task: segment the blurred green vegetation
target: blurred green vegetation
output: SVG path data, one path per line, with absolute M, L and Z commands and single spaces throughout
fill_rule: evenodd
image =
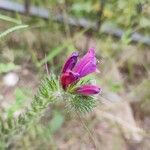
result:
M 149 47 L 141 43 L 131 43 L 131 33 L 138 32 L 146 36 L 150 36 L 150 22 L 149 18 L 150 14 L 150 6 L 148 0 L 113 0 L 109 1 L 101 0 L 75 0 L 32 0 L 29 4 L 47 8 L 48 8 L 52 14 L 61 14 L 65 16 L 73 16 L 77 18 L 84 18 L 101 24 L 100 29 L 95 32 L 90 29 L 84 29 L 80 27 L 72 27 L 65 23 L 67 22 L 60 23 L 35 17 L 26 16 L 16 13 L 12 13 L 0 10 L 0 80 L 9 72 L 14 72 L 18 73 L 22 80 L 26 80 L 20 85 L 13 87 L 13 91 L 5 89 L 3 83 L 0 83 L 0 104 L 11 100 L 13 103 L 8 103 L 6 108 L 1 105 L 0 116 L 4 121 L 6 117 L 14 117 L 16 113 L 25 108 L 26 102 L 30 103 L 33 95 L 36 90 L 38 80 L 46 73 L 45 68 L 45 64 L 47 64 L 50 71 L 54 72 L 59 76 L 62 65 L 67 57 L 72 51 L 77 50 L 82 54 L 84 54 L 89 46 L 93 46 L 96 47 L 97 58 L 99 61 L 98 65 L 101 72 L 101 74 L 96 75 L 97 83 L 101 86 L 104 91 L 115 93 L 121 96 L 130 104 L 135 106 L 131 108 L 135 115 L 135 119 L 137 122 L 141 122 L 141 127 L 147 131 L 145 120 L 150 116 L 150 111 L 149 106 L 150 102 L 149 87 L 150 89 L 149 69 L 150 65 L 149 60 Z M 79 131 L 74 135 L 70 135 L 70 131 L 74 130 L 74 116 L 72 119 L 72 114 L 64 112 L 64 105 L 60 104 L 49 107 L 44 114 L 38 124 L 32 124 L 27 131 L 18 137 L 14 137 L 14 138 L 9 145 L 8 149 L 41 149 L 45 150 L 50 149 L 59 149 L 61 144 L 65 147 L 65 141 L 76 138 L 82 139 L 82 136 Z M 123 29 L 124 33 L 120 39 L 116 38 L 111 35 L 107 35 L 101 32 L 100 30 L 105 27 L 113 28 L 115 27 Z M 88 121 L 88 126 L 94 127 L 97 118 L 91 117 Z M 0 141 L 0 148 L 3 149 L 3 141 Z M 32 79 L 28 71 L 32 73 L 34 77 Z M 18 2 L 25 3 L 21 0 L 13 0 Z M 68 126 L 69 122 L 72 122 L 72 126 Z M 36 87 L 32 86 L 30 82 L 32 82 Z M 147 145 L 143 148 L 146 150 L 148 147 Z M 25 74 L 28 78 L 24 79 Z

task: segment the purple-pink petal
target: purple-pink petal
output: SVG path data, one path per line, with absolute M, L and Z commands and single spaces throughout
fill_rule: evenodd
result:
M 80 77 L 83 77 L 93 72 L 96 72 L 97 68 L 96 67 L 96 63 L 91 61 L 90 61 L 80 70 L 79 75 L 80 73 Z
M 73 52 L 71 56 L 69 57 L 64 66 L 62 70 L 62 73 L 64 73 L 68 70 L 72 70 L 76 64 L 77 63 L 77 59 L 79 55 L 78 52 Z
M 79 87 L 76 92 L 83 95 L 87 96 L 90 95 L 97 94 L 102 90 L 100 88 L 94 85 L 84 85 L 80 87 Z
M 73 71 L 69 71 L 67 72 L 62 74 L 61 79 L 61 84 L 64 90 L 66 90 L 66 89 L 69 85 L 77 80 L 78 80 L 79 76 L 79 74 L 77 73 L 71 72 Z
M 67 60 L 62 70 L 61 77 L 61 84 L 64 90 L 66 90 L 68 86 L 72 84 L 73 83 L 78 82 L 80 79 L 81 78 L 89 74 L 97 71 L 96 63 L 95 50 L 94 48 L 90 48 L 86 54 L 77 62 L 78 56 L 78 52 L 74 52 Z M 76 92 L 83 95 L 89 95 L 96 94 L 100 92 L 100 88 L 96 86 L 92 85 L 84 85 L 76 89 Z
M 94 48 L 90 48 L 85 56 L 84 55 L 82 59 L 81 57 L 81 59 L 76 65 L 74 69 L 74 71 L 80 74 L 80 77 L 86 76 L 88 74 L 96 71 L 96 61 L 95 54 L 95 50 Z

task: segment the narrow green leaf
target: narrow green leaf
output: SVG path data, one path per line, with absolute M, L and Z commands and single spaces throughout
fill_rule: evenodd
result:
M 5 36 L 10 33 L 20 29 L 27 28 L 29 26 L 27 25 L 18 25 L 16 26 L 15 26 L 11 28 L 10 28 L 5 31 L 1 33 L 0 34 L 0 38 L 4 37 Z
M 0 14 L 0 19 L 6 21 L 11 22 L 17 24 L 21 24 L 22 23 L 21 20 L 18 20 L 14 18 L 11 18 L 11 17 Z
M 48 56 L 46 56 L 46 58 L 42 60 L 41 61 L 39 64 L 39 66 L 42 66 L 45 62 L 50 61 L 61 52 L 66 45 L 66 44 L 59 46 L 53 49 L 49 52 Z

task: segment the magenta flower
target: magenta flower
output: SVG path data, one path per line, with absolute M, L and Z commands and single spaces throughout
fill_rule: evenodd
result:
M 94 48 L 90 48 L 86 54 L 87 55 L 84 55 L 82 59 L 77 63 L 74 69 L 75 72 L 79 73 L 80 77 L 80 78 L 85 76 L 91 73 L 96 71 L 97 67 L 96 66 L 96 61 L 95 52 Z
M 69 57 L 64 66 L 62 70 L 61 79 L 61 83 L 64 90 L 66 90 L 68 86 L 79 81 L 80 79 L 81 78 L 91 73 L 96 72 L 97 68 L 96 65 L 96 61 L 95 52 L 94 48 L 90 48 L 86 54 L 77 62 L 78 57 L 78 53 L 77 52 L 73 52 L 71 56 Z M 100 92 L 99 88 L 95 86 L 91 85 L 83 86 L 82 88 L 82 86 L 76 91 L 81 94 L 86 95 L 96 94 Z M 84 92 L 88 94 L 84 94 L 85 93 L 81 91 L 84 90 L 86 91 Z M 88 90 L 87 88 L 88 86 Z
M 62 73 L 64 73 L 68 71 L 68 70 L 72 70 L 77 62 L 77 57 L 79 56 L 78 52 L 73 52 L 71 56 L 70 55 L 70 59 L 69 57 L 65 64 L 62 70 Z
M 78 88 L 77 88 L 76 92 L 78 93 L 86 96 L 94 94 L 98 94 L 100 92 L 100 88 L 94 85 L 84 85 L 82 86 Z

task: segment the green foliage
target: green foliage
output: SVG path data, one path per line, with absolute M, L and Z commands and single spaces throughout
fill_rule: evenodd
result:
M 142 18 L 141 16 L 140 22 L 140 26 L 143 28 L 149 28 L 150 24 L 150 19 L 149 21 L 148 17 L 143 16 Z
M 3 32 L 0 32 L 0 38 L 2 38 L 9 34 L 10 33 L 11 33 L 18 30 L 23 29 L 28 27 L 28 25 L 21 24 L 23 23 L 21 21 L 11 17 L 4 15 L 0 14 L 0 20 L 2 20 L 13 23 L 17 24 L 17 25 L 8 29 Z
M 9 62 L 11 63 L 0 63 L 0 73 L 6 73 L 13 70 L 19 69 L 19 66 L 14 64 L 15 63 Z
M 91 6 L 91 1 L 85 1 L 87 2 L 82 2 L 74 3 L 72 6 L 72 11 L 79 16 L 80 15 L 81 17 L 81 14 L 88 13 L 92 11 L 92 6 L 91 8 L 92 4 Z
M 40 66 L 44 64 L 45 62 L 50 61 L 62 51 L 66 45 L 61 45 L 51 50 L 50 51 L 46 57 L 45 59 L 41 60 L 41 62 L 39 64 Z
M 51 134 L 55 132 L 60 129 L 60 128 L 62 125 L 64 121 L 64 117 L 63 116 L 60 112 L 56 111 L 54 111 L 53 117 L 48 126 L 49 126 L 49 131 L 50 129 Z
M 43 149 L 43 144 L 45 149 L 45 146 L 46 148 L 48 144 L 51 149 L 56 149 L 55 143 L 56 143 L 54 136 L 57 131 L 59 131 L 62 126 L 64 122 L 64 115 L 61 110 L 57 110 L 57 109 L 53 107 L 53 109 L 50 108 L 50 112 L 48 111 L 46 111 L 44 115 L 42 117 L 38 124 L 32 124 L 31 126 L 24 136 L 21 136 L 19 140 L 20 141 L 15 142 L 15 146 L 17 147 L 18 145 L 22 146 L 22 145 L 24 146 L 26 145 L 26 149 L 30 149 L 34 143 L 37 143 L 41 145 L 39 145 L 34 147 L 38 147 L 38 149 Z M 24 145 L 24 141 L 26 144 Z M 48 112 L 49 114 L 46 113 Z
M 28 25 L 19 25 L 12 27 L 3 32 L 0 33 L 0 38 L 4 37 L 10 33 L 11 33 L 18 30 L 23 29 L 28 27 Z
M 22 23 L 21 20 L 18 20 L 14 18 L 4 15 L 0 14 L 0 20 L 8 21 L 9 22 L 17 24 L 21 24 Z
M 17 118 L 9 117 L 5 120 L 2 120 L 1 118 L 0 131 L 0 138 L 2 141 L 7 139 L 11 139 L 13 136 L 14 135 L 20 132 L 25 132 L 23 131 L 30 127 L 30 124 L 34 122 L 36 119 L 37 121 L 39 120 L 42 113 L 49 104 L 53 102 L 57 99 L 57 95 L 54 94 L 54 90 L 56 92 L 58 89 L 58 84 L 56 79 L 54 75 L 50 75 L 52 76 L 50 78 L 46 77 L 42 82 L 36 95 L 35 96 L 34 100 L 32 102 L 30 107 L 26 109 L 26 111 Z M 17 101 L 20 101 L 20 97 L 22 97 L 23 96 L 21 91 L 19 91 L 17 95 Z
M 121 83 L 119 82 L 115 82 L 111 80 L 108 81 L 110 91 L 115 92 L 120 92 L 122 89 L 123 88 Z
M 7 112 L 8 118 L 14 117 L 13 116 L 13 115 L 16 111 L 20 109 L 24 106 L 25 100 L 29 99 L 29 98 L 26 93 L 23 89 L 16 88 L 15 91 L 14 96 L 15 94 L 15 99 L 16 99 L 15 103 L 11 105 L 10 106 L 6 112 Z
M 131 41 L 131 37 L 132 33 L 131 29 L 128 30 L 122 35 L 121 40 L 123 43 L 124 44 L 128 45 Z

